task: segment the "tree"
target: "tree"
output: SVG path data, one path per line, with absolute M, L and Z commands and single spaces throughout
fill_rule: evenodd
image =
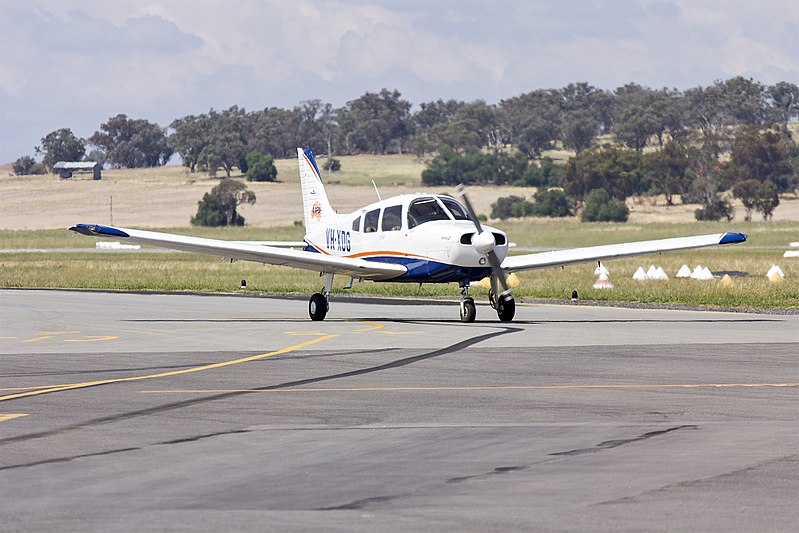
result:
M 740 199 L 745 209 L 745 221 L 751 221 L 752 211 L 755 209 L 758 196 L 758 190 L 761 184 L 758 180 L 752 179 L 748 179 L 737 183 L 732 189 L 734 197 Z
M 617 139 L 633 149 L 642 150 L 649 142 L 652 137 L 657 137 L 658 145 L 662 147 L 664 143 L 664 134 L 669 133 L 672 138 L 682 136 L 684 128 L 683 108 L 680 103 L 681 95 L 675 90 L 654 90 L 631 83 L 616 90 L 614 134 Z
M 728 124 L 745 124 L 759 127 L 764 124 L 768 116 L 768 107 L 765 87 L 760 82 L 738 76 L 725 81 L 717 81 L 716 85 L 720 88 L 723 98 L 722 104 L 727 116 Z
M 561 179 L 563 187 L 567 195 L 579 201 L 583 200 L 589 191 L 596 189 L 603 189 L 614 198 L 622 201 L 631 195 L 644 190 L 640 172 L 640 155 L 637 151 L 606 144 L 602 146 L 590 148 L 569 159 L 565 167 L 565 171 Z
M 430 129 L 429 137 L 434 148 L 440 151 L 446 149 L 460 152 L 471 151 L 488 148 L 497 153 L 510 139 L 510 132 L 504 121 L 503 114 L 494 106 L 486 104 L 483 100 L 477 100 L 459 106 L 449 122 L 436 125 Z
M 780 193 L 788 192 L 796 186 L 797 178 L 792 164 L 789 150 L 775 131 L 768 131 L 760 132 L 755 126 L 746 126 L 741 128 L 733 143 L 729 164 L 726 169 L 725 176 L 728 184 L 753 179 L 762 182 L 769 180 L 775 185 Z
M 505 153 L 485 153 L 474 151 L 461 154 L 449 150 L 445 150 L 431 161 L 422 173 L 422 182 L 427 185 L 486 184 L 504 185 L 523 181 L 530 167 L 530 161 L 522 154 L 517 152 L 513 155 Z
M 764 220 L 769 220 L 772 218 L 774 209 L 780 204 L 778 189 L 774 183 L 769 180 L 767 180 L 758 186 L 755 204 L 756 209 L 763 215 Z
M 15 174 L 19 176 L 32 174 L 33 168 L 36 163 L 35 159 L 29 156 L 24 156 L 17 159 L 13 165 L 12 169 Z
M 411 103 L 401 98 L 401 94 L 397 90 L 391 91 L 384 88 L 378 93 L 366 93 L 360 97 L 347 103 L 345 112 L 348 116 L 344 118 L 344 122 L 351 122 L 352 128 L 349 134 L 350 140 L 356 148 L 376 154 L 383 154 L 391 150 L 402 153 L 404 144 L 411 131 L 409 122 Z
M 690 185 L 690 179 L 688 171 L 690 162 L 686 149 L 680 144 L 673 141 L 668 141 L 661 150 L 643 154 L 641 158 L 642 167 L 648 173 L 653 185 L 652 189 L 657 194 L 666 194 L 666 204 L 670 206 L 674 205 L 673 197 L 686 191 Z
M 198 156 L 198 163 L 209 172 L 214 174 L 219 167 L 223 168 L 229 178 L 234 167 L 241 168 L 246 160 L 250 134 L 250 121 L 247 120 L 246 111 L 238 106 L 234 106 L 221 112 L 209 110 L 209 125 L 208 142 Z
M 595 124 L 597 133 L 610 131 L 613 125 L 613 108 L 615 97 L 611 92 L 599 89 L 585 82 L 571 83 L 559 91 L 562 99 L 562 108 L 567 117 L 570 113 L 579 111 L 588 112 Z
M 562 123 L 562 136 L 565 146 L 574 149 L 577 154 L 589 147 L 598 133 L 599 126 L 597 121 L 589 111 L 583 110 L 576 110 L 566 114 Z
M 174 131 L 169 137 L 169 143 L 174 150 L 181 156 L 184 166 L 189 167 L 191 173 L 195 172 L 199 157 L 205 147 L 208 143 L 210 125 L 208 115 L 203 114 L 198 116 L 190 115 L 175 120 L 169 125 Z
M 534 195 L 534 201 L 532 214 L 535 216 L 548 217 L 564 217 L 573 215 L 571 203 L 565 193 L 559 189 L 540 189 Z
M 191 224 L 201 226 L 227 226 L 231 225 L 240 226 L 244 225 L 245 220 L 237 211 L 238 206 L 244 204 L 254 204 L 256 200 L 255 194 L 247 189 L 246 184 L 230 178 L 224 179 L 208 193 L 205 193 L 202 200 L 198 202 L 198 210 L 195 216 L 191 218 Z
M 492 203 L 491 208 L 491 217 L 497 219 L 517 218 L 532 215 L 534 210 L 534 205 L 523 197 L 512 195 L 514 196 L 502 197 L 498 198 L 496 202 Z
M 792 83 L 784 82 L 780 82 L 767 88 L 766 92 L 771 104 L 771 119 L 779 125 L 782 135 L 790 139 L 792 135 L 790 131 L 787 127 L 788 122 L 799 116 L 799 87 Z
M 734 216 L 734 208 L 726 198 L 723 198 L 716 194 L 711 200 L 701 208 L 695 209 L 695 218 L 700 221 L 717 221 L 723 218 L 730 222 Z
M 458 109 L 465 104 L 464 102 L 453 100 L 444 101 L 440 99 L 439 100 L 420 104 L 420 109 L 412 115 L 410 120 L 413 131 L 413 133 L 410 139 L 411 148 L 417 155 L 422 156 L 426 153 L 437 149 L 430 134 L 432 129 L 437 126 L 445 127 L 453 118 Z
M 629 210 L 624 202 L 620 200 L 612 198 L 605 189 L 594 189 L 587 194 L 585 198 L 585 204 L 580 214 L 582 222 L 626 222 L 629 215 Z
M 697 127 L 701 131 L 704 141 L 704 148 L 712 150 L 716 156 L 720 150 L 719 143 L 724 138 L 723 131 L 725 123 L 725 108 L 723 103 L 724 97 L 722 90 L 717 84 L 706 88 L 698 87 L 687 90 L 684 95 L 686 106 L 689 110 L 687 125 L 691 127 Z
M 165 130 L 156 124 L 143 119 L 130 119 L 124 114 L 119 114 L 100 126 L 100 131 L 96 131 L 88 140 L 91 144 L 103 150 L 106 154 L 107 161 L 115 167 L 138 168 L 165 165 L 173 154 L 173 150 L 169 145 Z
M 500 101 L 500 108 L 506 118 L 511 134 L 511 142 L 529 158 L 537 158 L 541 156 L 541 151 L 554 147 L 554 142 L 560 139 L 562 114 L 563 98 L 559 91 L 549 90 L 537 90 L 515 97 Z
M 690 156 L 692 163 L 692 171 L 695 176 L 687 193 L 683 195 L 683 203 L 699 203 L 702 207 L 695 210 L 695 219 L 700 220 L 718 220 L 723 219 L 732 220 L 734 213 L 734 209 L 727 198 L 721 198 L 720 191 L 721 178 L 723 171 L 722 165 L 716 157 L 714 147 L 705 146 L 701 149 L 695 149 L 691 151 Z
M 274 182 L 277 178 L 277 170 L 274 165 L 273 158 L 267 155 L 261 154 L 257 152 L 250 152 L 246 157 L 247 168 L 246 177 L 248 181 L 263 181 Z
M 76 137 L 69 128 L 63 128 L 52 132 L 41 139 L 41 147 L 36 147 L 34 151 L 38 154 L 43 154 L 43 163 L 48 172 L 52 170 L 53 166 L 59 161 L 80 161 L 85 157 L 86 140 Z

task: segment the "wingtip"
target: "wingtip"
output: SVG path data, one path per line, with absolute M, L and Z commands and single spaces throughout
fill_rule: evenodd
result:
M 77 224 L 70 227 L 69 230 L 88 236 L 102 236 L 129 237 L 129 234 L 119 229 L 107 226 L 104 226 L 96 224 Z
M 719 242 L 719 244 L 728 244 L 741 243 L 747 241 L 748 235 L 742 233 L 734 232 L 726 232 L 722 237 Z

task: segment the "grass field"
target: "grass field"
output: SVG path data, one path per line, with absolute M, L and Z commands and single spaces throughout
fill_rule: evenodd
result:
M 249 291 L 308 294 L 320 289 L 322 282 L 315 273 L 243 262 L 229 264 L 214 258 L 151 249 L 140 253 L 94 253 L 95 240 L 66 231 L 67 227 L 78 222 L 110 224 L 126 227 L 142 227 L 169 232 L 234 240 L 301 240 L 304 228 L 291 224 L 301 218 L 302 209 L 295 158 L 276 161 L 280 183 L 249 184 L 259 197 L 257 203 L 242 210 L 249 226 L 238 228 L 197 228 L 187 225 L 200 197 L 219 181 L 203 173 L 190 174 L 184 167 L 106 170 L 102 180 L 60 180 L 52 176 L 21 177 L 0 175 L 0 207 L 5 229 L 0 230 L 0 249 L 88 249 L 84 252 L 0 253 L 0 287 L 90 288 L 116 290 L 159 290 L 238 291 L 241 279 L 247 279 Z M 730 224 L 694 222 L 692 206 L 655 206 L 651 200 L 631 201 L 632 214 L 627 224 L 582 224 L 574 218 L 496 221 L 492 224 L 507 231 L 518 247 L 573 247 L 741 230 L 751 236 L 745 245 L 698 251 L 674 253 L 608 262 L 614 291 L 592 290 L 594 264 L 522 273 L 515 294 L 522 299 L 566 299 L 577 289 L 582 299 L 734 307 L 799 307 L 799 260 L 781 257 L 789 242 L 799 241 L 799 198 L 789 197 L 775 210 L 775 221 L 746 223 L 739 219 Z M 341 156 L 342 170 L 330 176 L 328 192 L 334 206 L 343 213 L 376 200 L 372 178 L 385 196 L 421 190 L 422 161 L 408 154 L 400 156 Z M 630 278 L 638 266 L 660 265 L 672 276 L 683 263 L 694 267 L 698 262 L 715 271 L 742 271 L 751 274 L 724 288 L 716 281 L 670 280 L 663 282 L 635 282 Z M 348 291 L 359 294 L 458 297 L 457 285 L 430 285 L 361 283 Z M 478 213 L 488 213 L 495 198 L 514 194 L 532 196 L 532 189 L 475 187 L 469 191 Z M 782 284 L 769 284 L 764 277 L 771 264 L 779 264 L 787 276 Z M 342 292 L 349 279 L 336 278 L 335 291 Z M 485 296 L 485 289 L 474 288 L 475 297 Z M 432 192 L 454 192 L 442 187 Z
M 521 273 L 514 294 L 521 299 L 568 299 L 574 289 L 585 300 L 680 304 L 730 308 L 799 308 L 799 259 L 783 259 L 782 253 L 788 242 L 799 239 L 799 222 L 764 223 L 758 222 L 735 227 L 750 234 L 748 244 L 706 250 L 679 252 L 610 261 L 606 265 L 615 288 L 609 291 L 591 288 L 595 280 L 593 263 Z M 246 279 L 249 291 L 308 294 L 319 290 L 323 283 L 316 273 L 245 262 L 228 263 L 215 258 L 183 253 L 164 253 L 153 249 L 145 253 L 44 252 L 0 254 L 0 287 L 87 288 L 117 290 L 238 292 L 241 279 Z M 565 224 L 554 221 L 527 222 L 503 224 L 519 247 L 557 247 L 578 246 L 728 231 L 729 225 L 701 223 L 671 224 Z M 1 248 L 93 248 L 96 240 L 61 230 L 11 231 L 0 231 Z M 356 283 L 352 289 L 343 289 L 350 279 L 337 277 L 334 291 L 339 293 L 370 294 L 416 297 L 458 296 L 457 284 L 435 285 Z M 299 240 L 303 232 L 301 227 L 287 226 L 272 228 L 164 229 L 181 233 L 237 240 Z M 731 286 L 724 286 L 717 280 L 703 282 L 673 278 L 682 264 L 708 266 L 712 271 L 748 271 L 749 277 L 735 277 Z M 630 278 L 639 265 L 646 268 L 651 264 L 662 266 L 672 278 L 666 281 L 637 282 Z M 786 277 L 782 284 L 769 283 L 764 275 L 774 263 L 781 265 Z M 473 288 L 473 296 L 486 297 L 486 289 Z
M 372 179 L 379 186 L 418 186 L 421 182 L 421 173 L 425 167 L 425 161 L 411 154 L 397 155 L 376 155 L 362 154 L 351 156 L 336 156 L 342 163 L 341 170 L 330 174 L 325 170 L 327 161 L 325 157 L 319 158 L 317 162 L 323 177 L 326 183 L 337 184 L 348 186 L 372 186 Z M 214 178 L 204 172 L 190 173 L 186 167 L 178 166 L 163 167 L 136 169 L 113 169 L 103 170 L 103 179 L 125 182 L 137 182 L 153 184 L 163 184 L 207 181 L 215 183 L 226 174 L 220 170 Z M 275 164 L 278 171 L 278 181 L 288 183 L 299 183 L 296 158 L 276 159 Z M 232 176 L 241 176 L 235 168 Z

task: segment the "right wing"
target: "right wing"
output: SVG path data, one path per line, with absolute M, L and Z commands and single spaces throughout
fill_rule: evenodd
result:
M 502 264 L 502 268 L 508 272 L 554 267 L 605 259 L 605 260 L 661 252 L 700 248 L 728 244 L 738 243 L 746 241 L 747 236 L 741 233 L 727 232 L 727 233 L 653 240 L 567 249 L 506 257 Z
M 118 239 L 170 249 L 236 259 L 297 268 L 319 272 L 339 274 L 378 281 L 391 279 L 405 274 L 408 270 L 401 265 L 334 256 L 315 252 L 279 248 L 275 246 L 256 243 L 237 242 L 123 228 L 117 228 L 92 224 L 78 224 L 68 229 L 84 235 Z M 288 243 L 295 246 L 300 243 Z

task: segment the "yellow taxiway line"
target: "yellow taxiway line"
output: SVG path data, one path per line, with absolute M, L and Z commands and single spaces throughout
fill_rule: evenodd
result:
M 585 389 L 658 389 L 681 388 L 782 388 L 799 387 L 799 383 L 699 383 L 697 384 L 611 384 L 603 385 L 599 384 L 573 385 L 536 385 L 458 386 L 424 387 L 355 387 L 333 388 L 304 388 L 300 387 L 272 389 L 181 389 L 147 390 L 139 391 L 144 394 L 173 393 L 201 393 L 205 394 L 214 393 L 245 393 L 314 392 L 418 392 L 453 391 L 517 390 L 562 390 Z
M 288 353 L 339 336 L 335 334 L 329 334 L 297 344 L 271 352 L 237 359 L 179 370 L 147 375 L 67 384 L 57 385 L 4 396 L 0 396 L 0 401 L 4 401 L 50 393 L 116 383 L 145 380 L 178 375 L 215 369 L 262 359 L 276 355 Z
M 0 414 L 0 422 L 5 422 L 3 421 L 11 420 L 17 418 L 28 416 L 28 414 Z

